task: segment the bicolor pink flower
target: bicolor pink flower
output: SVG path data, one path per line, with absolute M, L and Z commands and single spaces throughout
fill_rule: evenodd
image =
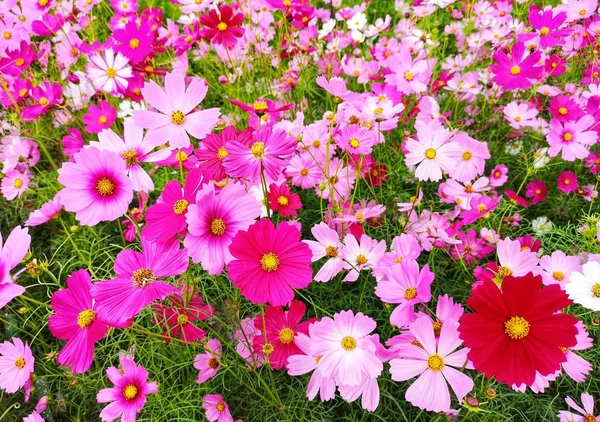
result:
M 428 317 L 421 317 L 410 324 L 410 331 L 418 343 L 408 345 L 404 356 L 400 359 L 391 359 L 390 364 L 390 372 L 394 381 L 401 382 L 419 376 L 411 385 L 406 392 L 406 400 L 418 407 L 425 410 L 437 412 L 448 412 L 451 407 L 451 399 L 448 387 L 448 383 L 460 402 L 473 388 L 474 384 L 470 377 L 459 370 L 467 364 L 467 355 L 468 349 L 465 348 L 455 351 L 462 343 L 457 328 L 459 323 L 455 321 L 448 321 L 442 325 L 438 341 L 436 341 L 432 324 Z
M 342 255 L 344 258 L 343 268 L 348 270 L 348 275 L 342 280 L 348 282 L 353 282 L 357 280 L 360 274 L 363 269 L 373 269 L 386 251 L 386 244 L 384 240 L 378 241 L 364 234 L 361 235 L 359 243 L 353 234 L 347 234 L 344 239 L 344 243 L 342 246 Z
M 191 204 L 186 215 L 189 233 L 184 240 L 184 244 L 194 263 L 201 263 L 202 267 L 212 275 L 217 275 L 223 272 L 225 264 L 229 263 L 233 258 L 229 248 L 233 239 L 240 230 L 247 230 L 254 221 L 261 213 L 261 204 L 251 195 L 247 193 L 245 187 L 238 183 L 230 183 L 217 193 L 214 183 L 210 183 L 197 193 L 196 204 Z
M 530 205 L 533 205 L 545 201 L 546 197 L 548 193 L 548 189 L 545 183 L 540 179 L 538 179 L 526 185 L 526 196 L 531 199 Z
M 311 253 L 308 245 L 300 241 L 300 231 L 295 227 L 282 221 L 276 228 L 270 219 L 261 219 L 249 227 L 247 231 L 239 231 L 232 241 L 229 250 L 234 259 L 227 264 L 228 275 L 235 287 L 239 287 L 243 296 L 248 300 L 254 303 L 268 303 L 274 306 L 285 305 L 293 299 L 295 289 L 304 289 L 312 282 Z
M 236 12 L 229 5 L 219 5 L 218 10 L 210 9 L 207 13 L 200 15 L 200 22 L 204 27 L 199 34 L 203 39 L 212 41 L 212 43 L 222 45 L 227 48 L 231 48 L 235 47 L 238 41 L 244 34 L 245 29 L 240 26 L 244 21 L 244 14 Z
M 31 241 L 31 237 L 28 233 L 28 228 L 22 228 L 18 226 L 13 229 L 4 243 L 2 241 L 2 236 L 0 233 L 0 309 L 2 308 L 16 297 L 21 295 L 25 292 L 25 288 L 14 283 L 14 278 L 11 278 L 10 271 L 16 267 L 27 254 Z
M 375 289 L 375 293 L 384 303 L 398 304 L 390 316 L 390 322 L 394 325 L 400 328 L 406 327 L 415 319 L 414 305 L 421 303 L 428 303 L 431 299 L 431 285 L 435 276 L 429 269 L 427 264 L 420 270 L 416 261 L 410 260 L 403 260 L 400 264 L 392 267 L 385 277 L 378 281 Z
M 490 185 L 494 187 L 498 187 L 504 185 L 508 179 L 508 174 L 509 170 L 507 166 L 503 164 L 499 164 L 492 169 L 489 179 L 490 181 Z
M 13 337 L 12 342 L 6 341 L 0 344 L 0 390 L 4 390 L 8 394 L 14 393 L 25 385 L 28 381 L 33 373 L 35 360 L 27 343 L 23 343 L 21 339 Z
M 207 82 L 194 77 L 186 89 L 185 75 L 177 70 L 165 75 L 165 85 L 164 89 L 151 80 L 145 84 L 141 91 L 146 102 L 159 111 L 137 110 L 133 113 L 134 122 L 141 127 L 147 129 L 146 140 L 155 146 L 161 145 L 168 141 L 172 148 L 185 148 L 191 145 L 189 135 L 202 140 L 216 125 L 220 115 L 220 110 L 216 108 L 194 111 L 197 106 L 203 101 L 208 90 Z
M 28 220 L 23 224 L 26 226 L 38 226 L 44 224 L 49 221 L 58 216 L 62 208 L 58 195 L 51 200 L 45 203 L 37 210 L 33 211 L 29 216 Z
M 198 377 L 196 383 L 202 384 L 216 375 L 221 366 L 221 342 L 217 339 L 209 339 L 204 347 L 205 351 L 204 353 L 196 355 L 193 366 L 199 371 Z
M 133 187 L 126 174 L 126 164 L 117 154 L 107 151 L 101 151 L 95 148 L 89 148 L 74 154 L 74 162 L 66 162 L 59 170 L 58 181 L 66 187 L 60 191 L 60 201 L 67 211 L 76 213 L 76 218 L 84 225 L 94 226 L 101 221 L 111 221 L 125 214 L 133 197 Z
M 546 137 L 550 146 L 547 153 L 551 157 L 556 157 L 560 151 L 562 159 L 568 161 L 574 161 L 577 159 L 585 159 L 589 153 L 589 146 L 594 145 L 598 139 L 598 133 L 593 130 L 588 130 L 593 126 L 595 122 L 594 118 L 590 115 L 586 115 L 575 121 L 569 121 L 562 123 L 556 119 L 552 119 L 550 126 L 550 131 Z
M 536 66 L 541 57 L 541 53 L 537 51 L 525 57 L 526 48 L 522 42 L 517 42 L 512 47 L 511 58 L 501 49 L 497 50 L 493 56 L 496 64 L 490 65 L 490 69 L 494 75 L 493 80 L 503 88 L 508 90 L 523 89 L 529 88 L 532 84 L 532 80 L 536 80 L 541 74 L 544 69 L 540 66 Z
M 330 280 L 342 271 L 344 264 L 342 250 L 342 244 L 340 241 L 338 232 L 330 228 L 324 221 L 311 228 L 311 232 L 317 241 L 303 240 L 310 247 L 312 254 L 312 262 L 315 262 L 327 256 L 327 260 L 322 266 L 314 277 L 314 281 L 326 282 Z
M 85 270 L 79 270 L 71 274 L 67 279 L 67 288 L 58 291 L 52 296 L 51 304 L 55 314 L 50 316 L 48 322 L 51 333 L 56 337 L 67 342 L 58 354 L 57 361 L 62 366 L 71 366 L 71 371 L 73 375 L 77 373 L 84 373 L 91 367 L 94 357 L 94 344 L 104 337 L 109 327 L 98 318 L 94 306 L 94 302 L 90 293 L 92 285 L 89 273 Z
M 457 144 L 450 141 L 451 137 L 451 133 L 436 122 L 432 122 L 428 124 L 422 124 L 418 122 L 414 125 L 417 130 L 417 140 L 409 137 L 405 143 L 405 147 L 408 152 L 405 157 L 405 161 L 408 166 L 417 166 L 415 172 L 415 177 L 420 180 L 424 180 L 439 181 L 442 177 L 442 171 L 448 172 L 458 164 L 454 158 L 460 150 Z
M 210 395 L 205 395 L 202 400 L 202 406 L 206 411 L 205 415 L 207 420 L 210 422 L 232 422 L 234 421 L 229 410 L 229 406 L 227 404 L 223 399 L 221 395 L 215 394 Z
M 95 88 L 110 94 L 115 94 L 120 92 L 124 92 L 128 85 L 128 79 L 133 76 L 132 69 L 128 64 L 129 60 L 120 53 L 115 54 L 111 48 L 105 50 L 103 55 L 99 52 L 93 55 L 89 56 L 86 72 L 92 81 Z
M 100 390 L 97 395 L 97 399 L 98 403 L 111 403 L 101 411 L 100 416 L 103 422 L 112 422 L 120 417 L 122 422 L 135 422 L 138 414 L 141 410 L 146 402 L 147 396 L 158 391 L 158 386 L 156 382 L 147 382 L 149 374 L 142 365 L 137 365 L 133 360 L 126 356 L 120 357 L 120 363 L 121 371 L 116 367 L 110 367 L 105 371 L 108 378 L 114 385 L 114 387 Z
M 111 280 L 96 282 L 91 290 L 92 295 L 96 302 L 95 307 L 99 318 L 111 325 L 123 324 L 135 316 L 146 306 L 159 299 L 163 299 L 174 291 L 174 286 L 158 279 L 180 275 L 187 270 L 189 262 L 186 249 L 179 249 L 179 241 L 175 240 L 163 243 L 153 242 L 141 236 L 142 252 L 130 250 L 124 250 L 117 255 L 114 264 L 114 269 L 117 277 Z
M 340 385 L 353 386 L 360 384 L 364 377 L 375 378 L 379 376 L 383 369 L 383 364 L 376 354 L 376 346 L 369 336 L 376 329 L 376 322 L 371 318 L 361 313 L 355 315 L 353 311 L 349 310 L 334 314 L 333 318 L 325 317 L 311 325 L 310 334 L 312 345 L 311 351 L 313 356 L 322 356 L 317 366 L 323 377 L 334 378 Z

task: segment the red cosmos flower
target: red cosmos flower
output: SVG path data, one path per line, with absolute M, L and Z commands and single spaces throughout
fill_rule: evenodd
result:
M 295 343 L 295 338 L 298 332 L 308 335 L 308 326 L 317 319 L 315 318 L 300 322 L 306 312 L 306 308 L 305 304 L 297 300 L 291 302 L 288 311 L 284 311 L 282 306 L 267 306 L 265 310 L 264 326 L 262 317 L 260 315 L 255 318 L 254 323 L 255 328 L 259 329 L 262 333 L 253 337 L 253 345 L 256 353 L 268 355 L 269 361 L 273 369 L 278 370 L 286 365 L 289 356 L 297 354 L 304 354 L 301 350 Z
M 526 195 L 528 198 L 532 198 L 531 205 L 539 203 L 545 201 L 548 193 L 548 189 L 543 181 L 538 179 L 526 185 Z
M 297 194 L 292 194 L 290 188 L 285 184 L 278 186 L 272 183 L 269 187 L 268 199 L 270 208 L 275 211 L 278 211 L 283 218 L 287 216 L 296 217 L 297 215 L 297 210 L 302 208 L 302 204 L 300 200 L 300 196 Z
M 458 330 L 465 346 L 470 349 L 468 356 L 477 371 L 489 378 L 495 376 L 497 381 L 512 385 L 532 385 L 538 371 L 543 377 L 560 369 L 560 364 L 566 360 L 565 353 L 560 349 L 571 347 L 576 344 L 577 329 L 575 325 L 578 321 L 575 317 L 557 312 L 573 303 L 557 284 L 542 288 L 542 277 L 529 274 L 522 277 L 509 276 L 504 279 L 501 290 L 490 280 L 486 280 L 472 291 L 472 297 L 467 300 L 467 304 L 476 312 L 461 316 Z
M 219 7 L 219 14 L 212 8 L 208 14 L 201 15 L 200 19 L 200 23 L 206 27 L 199 32 L 200 36 L 206 40 L 211 40 L 215 44 L 220 44 L 228 48 L 234 47 L 237 43 L 237 39 L 243 36 L 245 29 L 240 27 L 244 20 L 244 15 L 240 13 L 233 14 L 233 9 L 228 6 L 224 5 Z
M 527 207 L 529 204 L 527 200 L 519 195 L 515 192 L 511 190 L 506 190 L 504 193 L 514 204 L 523 207 Z

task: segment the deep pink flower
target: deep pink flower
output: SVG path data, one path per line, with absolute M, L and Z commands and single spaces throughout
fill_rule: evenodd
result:
M 148 377 L 148 373 L 142 365 L 137 365 L 133 360 L 123 355 L 120 359 L 120 363 L 121 371 L 116 367 L 110 367 L 105 371 L 108 378 L 114 385 L 114 387 L 100 390 L 97 395 L 97 399 L 98 403 L 111 403 L 101 411 L 100 416 L 103 422 L 112 422 L 121 416 L 121 422 L 135 422 L 137 415 L 143 407 L 147 399 L 146 396 L 158 392 L 158 386 L 156 382 L 147 382 Z
M 504 193 L 509 199 L 513 204 L 523 207 L 528 207 L 529 203 L 526 199 L 516 193 L 515 191 L 511 190 L 505 190 Z
M 298 194 L 292 194 L 290 188 L 285 184 L 278 186 L 272 183 L 269 187 L 268 199 L 271 210 L 279 212 L 281 216 L 285 217 L 289 216 L 293 217 L 297 217 L 297 210 L 302 209 L 302 203 Z
M 4 390 L 8 394 L 14 393 L 26 384 L 34 370 L 34 362 L 35 360 L 27 343 L 23 343 L 21 339 L 12 337 L 12 342 L 6 341 L 0 344 L 0 390 Z
M 567 96 L 563 95 L 559 95 L 550 99 L 549 104 L 548 110 L 553 117 L 562 123 L 581 118 L 584 114 L 579 105 L 571 98 Z
M 543 71 L 542 67 L 536 65 L 539 61 L 541 57 L 541 53 L 537 51 L 524 58 L 526 50 L 523 42 L 518 42 L 513 45 L 512 50 L 511 58 L 501 49 L 495 52 L 493 56 L 496 64 L 490 65 L 490 69 L 494 75 L 493 80 L 503 88 L 509 90 L 529 88 L 532 84 L 532 80 L 537 79 Z
M 233 48 L 237 43 L 238 39 L 243 36 L 245 29 L 239 26 L 245 21 L 243 13 L 235 13 L 231 7 L 226 5 L 220 5 L 218 11 L 210 9 L 208 13 L 200 15 L 200 23 L 206 27 L 200 31 L 200 35 L 203 39 L 212 41 L 212 43 L 222 45 L 227 48 Z
M 545 201 L 546 197 L 548 193 L 548 189 L 545 184 L 541 179 L 537 179 L 526 186 L 526 195 L 528 198 L 532 198 L 530 203 L 531 205 L 539 203 Z
M 228 141 L 235 140 L 243 144 L 247 144 L 250 140 L 253 131 L 249 129 L 237 132 L 234 126 L 227 126 L 219 133 L 209 133 L 206 137 L 200 144 L 199 148 L 194 152 L 199 162 L 198 166 L 206 176 L 214 180 L 219 181 L 226 177 L 226 172 L 223 166 L 223 159 L 229 155 L 227 147 Z
M 154 34 L 151 30 L 150 24 L 144 21 L 138 26 L 136 21 L 132 20 L 126 24 L 124 28 L 114 31 L 112 37 L 117 43 L 114 47 L 115 50 L 129 59 L 130 63 L 135 64 L 146 60 L 152 57 Z
M 295 289 L 304 289 L 312 282 L 311 253 L 308 245 L 300 241 L 300 231 L 296 227 L 284 222 L 275 227 L 272 221 L 268 219 L 262 219 L 249 227 L 247 231 L 240 231 L 234 238 L 229 249 L 234 259 L 227 264 L 228 275 L 235 287 L 240 287 L 242 295 L 253 303 L 268 303 L 274 306 L 285 305 L 293 299 Z
M 472 223 L 478 219 L 484 217 L 497 207 L 501 199 L 501 196 L 491 197 L 484 195 L 472 199 L 469 204 L 471 209 L 467 210 L 461 212 L 460 217 L 464 226 Z
M 90 133 L 98 133 L 105 129 L 110 128 L 116 120 L 117 114 L 116 109 L 110 105 L 107 101 L 102 100 L 99 105 L 91 105 L 88 110 L 88 113 L 85 114 L 82 119 L 85 124 L 85 130 Z
M 79 130 L 75 128 L 72 128 L 67 131 L 68 135 L 64 136 L 62 141 L 63 149 L 64 154 L 69 157 L 80 151 L 84 145 L 84 141 L 81 134 Z
M 215 339 L 209 339 L 204 347 L 205 351 L 204 353 L 196 355 L 193 366 L 200 371 L 196 382 L 200 384 L 205 382 L 216 375 L 221 366 L 221 344 L 219 340 Z
M 44 84 L 35 87 L 31 89 L 31 97 L 37 104 L 27 106 L 22 109 L 21 116 L 22 119 L 27 122 L 31 122 L 35 120 L 49 109 L 58 104 L 62 97 L 62 88 L 59 83 L 55 82 L 44 81 Z
M 555 14 L 555 10 L 539 10 L 531 5 L 529 13 L 529 21 L 531 25 L 537 32 L 533 34 L 522 34 L 518 37 L 520 41 L 526 41 L 537 38 L 539 39 L 539 45 L 543 48 L 558 46 L 564 44 L 564 38 L 572 32 L 572 28 L 558 29 L 565 21 L 567 17 L 566 12 L 559 12 Z
M 58 291 L 52 296 L 51 303 L 55 314 L 50 316 L 48 322 L 51 333 L 56 337 L 67 342 L 58 354 L 57 363 L 64 366 L 70 366 L 73 374 L 86 372 L 92 364 L 94 357 L 94 344 L 104 337 L 108 329 L 107 325 L 98 318 L 94 308 L 94 302 L 90 293 L 92 285 L 89 273 L 85 270 L 79 270 L 71 274 L 67 279 L 67 288 Z
M 564 193 L 570 193 L 576 191 L 579 183 L 576 174 L 570 171 L 564 171 L 558 175 L 557 184 L 558 189 Z

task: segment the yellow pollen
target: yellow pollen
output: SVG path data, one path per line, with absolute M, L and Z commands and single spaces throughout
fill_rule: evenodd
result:
M 596 422 L 597 420 L 596 416 L 595 416 L 591 414 L 587 414 L 583 416 L 583 421 L 581 422 Z
M 515 121 L 520 122 L 522 120 L 521 116 L 516 116 L 514 119 Z
M 307 176 L 309 172 L 308 171 L 306 168 L 304 168 L 300 170 L 300 174 L 303 176 Z
M 360 142 L 359 140 L 355 138 L 351 138 L 349 142 L 349 145 L 353 148 L 355 149 L 360 147 Z
M 433 355 L 430 355 L 427 361 L 427 367 L 433 371 L 441 371 L 444 367 L 444 361 L 442 357 L 440 355 L 436 354 L 431 354 Z
M 286 344 L 288 344 L 292 342 L 294 337 L 294 331 L 289 328 L 285 328 L 280 331 L 278 336 L 281 343 Z
M 312 142 L 312 146 L 315 148 L 319 148 L 321 144 L 320 140 L 317 139 Z
M 216 406 L 217 411 L 222 412 L 224 412 L 226 408 L 225 404 L 222 402 L 218 402 Z
M 38 4 L 42 7 L 45 7 L 48 3 L 49 0 L 39 0 Z
M 23 90 L 22 88 L 19 92 L 19 96 L 22 97 L 23 97 L 27 94 L 28 90 L 23 88 Z
M 271 252 L 268 253 L 263 255 L 263 256 L 260 261 L 261 268 L 265 271 L 270 272 L 276 271 L 277 270 L 280 263 L 278 256 Z
M 436 321 L 432 323 L 432 325 L 434 330 L 434 334 L 435 336 L 439 336 L 441 332 L 441 327 L 442 329 L 443 323 L 440 321 Z
M 262 159 L 265 155 L 264 150 L 264 143 L 262 142 L 256 142 L 252 145 L 251 149 L 251 153 L 255 156 L 254 157 L 258 159 Z
M 115 78 L 117 74 L 117 73 L 116 69 L 110 67 L 106 69 L 106 75 L 110 78 Z
M 182 162 L 183 162 L 187 161 L 188 157 L 187 153 L 185 153 L 185 152 L 181 150 L 177 152 L 176 157 L 177 161 Z
M 384 112 L 383 108 L 379 107 L 377 108 L 372 112 L 376 115 L 384 114 L 382 113 Z
M 131 384 L 127 385 L 123 392 L 123 395 L 126 400 L 133 400 L 137 396 L 138 390 L 138 388 L 134 385 Z
M 403 257 L 397 257 L 395 261 L 395 263 L 399 264 L 403 261 Z
M 41 97 L 39 100 L 39 104 L 43 106 L 46 106 L 49 102 L 47 98 L 45 97 Z
M 464 189 L 466 193 L 473 193 L 474 191 L 473 186 L 471 184 L 467 184 L 466 186 L 465 184 L 465 189 Z
M 558 110 L 559 114 L 564 115 L 566 115 L 568 112 L 567 108 L 563 107 L 560 107 Z
M 338 248 L 333 246 L 327 246 L 325 249 L 326 256 L 331 257 L 337 257 L 338 255 Z
M 187 43 L 191 43 L 193 39 L 193 37 L 189 35 L 183 40 Z
M 390 57 L 392 53 L 391 52 L 390 50 L 386 50 L 384 54 L 384 55 L 386 58 Z
M 515 340 L 519 340 L 525 338 L 529 334 L 530 326 L 529 322 L 523 318 L 518 316 L 514 316 L 504 323 L 505 328 L 505 332 L 511 339 Z
M 467 151 L 465 152 L 464 152 L 462 156 L 464 160 L 468 161 L 469 160 L 472 158 L 472 153 L 468 151 Z
M 360 212 L 359 212 L 355 214 L 355 218 L 358 220 L 360 220 L 364 218 L 364 213 Z
M 100 124 L 104 124 L 107 123 L 107 117 L 103 115 L 99 117 L 98 121 Z
M 351 351 L 355 349 L 357 344 L 356 339 L 350 336 L 347 336 L 342 339 L 341 346 L 347 351 Z
M 257 101 L 253 103 L 253 107 L 256 113 L 257 112 L 264 112 L 268 110 L 268 107 L 266 102 L 264 101 Z
M 478 213 L 480 214 L 487 210 L 487 206 L 484 204 L 479 204 L 477 207 Z
M 215 369 L 219 367 L 219 362 L 216 358 L 212 357 L 207 361 L 207 366 L 212 369 Z
M 542 27 L 540 31 L 540 34 L 543 36 L 545 36 L 549 34 L 549 32 L 550 32 L 548 27 Z
M 425 152 L 425 155 L 427 159 L 433 159 L 435 158 L 437 154 L 436 150 L 432 148 L 428 148 Z
M 363 265 L 367 263 L 368 261 L 364 254 L 359 254 L 356 259 L 357 266 L 358 265 Z
M 229 154 L 229 153 L 224 147 L 220 147 L 217 151 L 217 157 L 218 159 L 222 159 L 228 156 Z
M 411 81 L 413 80 L 414 76 L 412 73 L 413 72 L 408 71 L 410 72 L 406 72 L 405 75 L 404 74 L 406 80 Z
M 519 66 L 516 65 L 512 67 L 511 66 L 510 73 L 513 75 L 517 75 L 521 73 L 521 70 Z
M 267 356 L 271 354 L 274 350 L 274 346 L 270 343 L 268 342 L 264 344 L 262 348 L 263 353 Z
M 77 322 L 81 329 L 86 329 L 92 325 L 92 324 L 95 320 L 96 314 L 93 310 L 89 309 L 85 309 L 78 314 Z
M 187 211 L 188 205 L 189 207 L 189 202 L 184 199 L 180 199 L 182 200 L 177 200 L 174 204 L 173 210 L 175 214 L 180 215 Z
M 96 184 L 96 191 L 102 196 L 108 196 L 113 194 L 116 188 L 116 186 L 114 182 L 108 178 L 106 177 L 102 177 L 104 178 L 99 179 Z
M 228 27 L 226 23 L 224 22 L 219 22 L 217 26 L 217 29 L 220 31 L 225 31 Z
M 553 62 L 552 61 L 551 66 L 553 69 L 557 67 L 558 65 L 558 63 L 557 62 Z
M 181 111 L 177 110 L 171 114 L 171 120 L 173 124 L 178 125 L 182 125 L 185 121 L 185 116 Z
M 572 134 L 568 132 L 566 132 L 563 136 L 563 140 L 568 142 L 572 140 Z
M 140 43 L 140 41 L 136 38 L 132 38 L 129 43 L 130 48 L 133 49 L 137 49 L 139 47 Z
M 146 287 L 150 284 L 156 279 L 154 275 L 151 270 L 152 269 L 146 268 L 142 268 L 133 272 L 132 279 L 134 281 L 133 285 L 142 288 Z
M 220 236 L 224 234 L 225 232 L 226 227 L 223 220 L 221 219 L 214 219 L 211 223 L 211 225 L 210 230 L 213 235 Z
M 23 182 L 22 179 L 18 178 L 16 178 L 13 183 L 14 188 L 19 189 L 23 186 Z
M 410 202 L 414 204 L 417 202 L 418 198 L 415 196 L 411 196 L 410 198 Z
M 15 366 L 17 369 L 21 369 L 24 368 L 26 363 L 24 358 L 23 357 L 19 357 L 15 362 Z
M 413 299 L 417 296 L 417 292 L 416 288 L 412 287 L 410 287 L 406 289 L 404 295 L 405 299 L 409 300 Z
M 358 76 L 360 73 L 361 72 L 357 69 L 356 68 L 353 72 L 354 76 Z
M 580 15 L 581 16 L 585 16 L 583 15 L 587 14 L 587 10 L 586 9 L 582 9 L 582 11 L 581 9 L 579 13 Z
M 597 283 L 592 286 L 592 292 L 594 297 L 599 298 L 600 298 L 600 283 Z
M 496 277 L 502 280 L 508 276 L 512 275 L 512 270 L 507 267 L 501 266 L 498 270 Z
M 131 166 L 139 163 L 139 161 L 137 153 L 135 150 L 129 150 L 122 153 L 122 156 L 125 161 L 127 166 Z
M 7 31 L 5 31 L 3 35 L 6 40 L 11 39 L 12 35 L 11 32 Z
M 553 273 L 553 278 L 558 281 L 563 281 L 565 276 L 563 272 L 557 271 Z
M 289 201 L 287 197 L 283 196 L 279 196 L 277 199 L 278 204 L 282 206 L 284 206 L 288 205 Z
M 188 323 L 189 322 L 189 318 L 187 315 L 183 314 L 179 315 L 178 314 L 177 320 L 177 324 L 182 325 L 184 325 Z

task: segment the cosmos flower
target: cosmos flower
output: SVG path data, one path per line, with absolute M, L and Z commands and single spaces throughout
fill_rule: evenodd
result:
M 537 79 L 543 71 L 542 67 L 536 65 L 539 61 L 541 57 L 541 53 L 536 51 L 525 57 L 525 45 L 521 42 L 517 42 L 512 47 L 511 54 L 511 58 L 501 49 L 495 52 L 493 56 L 496 64 L 490 65 L 490 69 L 494 75 L 493 80 L 503 88 L 508 90 L 523 89 L 529 88 L 532 84 L 532 80 Z
M 0 389 L 9 394 L 14 393 L 26 384 L 34 370 L 34 362 L 35 360 L 27 343 L 23 343 L 21 339 L 13 337 L 11 341 L 6 341 L 0 344 Z
M 200 16 L 200 23 L 206 27 L 200 31 L 200 35 L 203 39 L 212 41 L 212 43 L 222 45 L 229 48 L 235 47 L 239 39 L 244 35 L 245 29 L 240 27 L 244 20 L 244 15 L 241 13 L 234 13 L 234 11 L 229 5 L 220 5 L 218 10 L 212 9 Z
M 205 352 L 201 354 L 196 355 L 193 366 L 200 371 L 199 372 L 196 382 L 200 385 L 216 375 L 221 366 L 220 360 L 221 358 L 221 344 L 219 340 L 215 339 L 211 339 L 204 345 Z
M 202 400 L 202 407 L 206 410 L 205 414 L 206 418 L 209 422 L 234 422 L 230 412 L 229 408 L 227 404 L 223 399 L 221 395 L 215 394 L 211 394 L 209 395 L 205 395 Z
M 14 283 L 14 278 L 10 276 L 10 271 L 16 267 L 27 254 L 31 241 L 31 237 L 28 233 L 29 228 L 22 228 L 17 225 L 11 232 L 4 242 L 0 233 L 0 309 L 2 308 L 16 297 L 22 295 L 25 291 L 24 287 Z
M 109 48 L 104 51 L 104 55 L 101 55 L 99 52 L 89 57 L 86 72 L 96 89 L 111 94 L 115 94 L 119 92 L 123 92 L 128 86 L 128 79 L 132 77 L 132 69 L 128 64 L 129 60 L 120 53 L 115 54 L 113 50 Z
M 596 312 L 600 310 L 600 262 L 590 261 L 582 265 L 582 271 L 573 271 L 570 276 L 565 286 L 565 289 L 570 299 L 586 308 Z

